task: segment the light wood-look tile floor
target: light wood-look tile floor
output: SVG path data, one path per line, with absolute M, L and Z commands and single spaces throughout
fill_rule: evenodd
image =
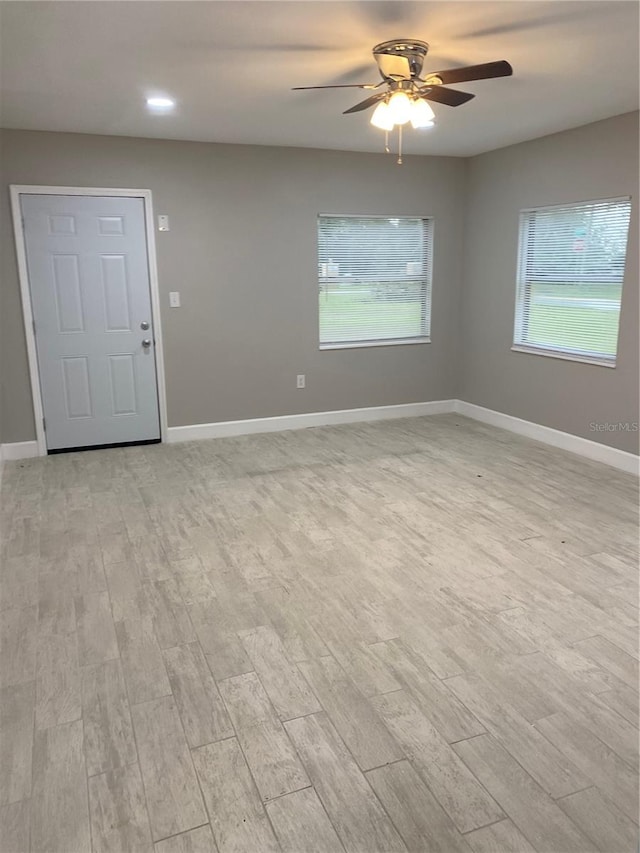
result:
M 6 464 L 3 482 L 1 604 L 1 853 L 140 853 L 381 851 L 613 853 L 637 850 L 638 688 L 637 611 L 637 483 L 632 477 L 453 415 L 194 443 L 77 453 Z

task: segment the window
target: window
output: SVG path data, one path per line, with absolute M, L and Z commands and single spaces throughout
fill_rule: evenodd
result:
M 387 344 L 429 342 L 433 220 L 420 218 L 395 218 L 376 216 L 323 216 L 318 219 L 319 307 L 320 349 Z
M 616 359 L 620 308 L 630 214 L 630 200 L 626 198 L 528 210 L 521 212 L 517 290 L 513 349 L 614 366 Z

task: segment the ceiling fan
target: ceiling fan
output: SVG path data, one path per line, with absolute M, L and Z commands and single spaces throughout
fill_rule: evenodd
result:
M 294 90 L 345 88 L 376 89 L 385 88 L 346 110 L 345 115 L 365 110 L 378 104 L 370 120 L 373 125 L 388 132 L 398 125 L 401 134 L 403 124 L 410 122 L 414 128 L 433 126 L 435 116 L 427 101 L 454 107 L 462 105 L 472 99 L 475 95 L 448 88 L 449 84 L 509 76 L 513 73 L 512 66 L 504 60 L 428 73 L 422 77 L 424 61 L 430 46 L 425 42 L 414 39 L 395 39 L 375 45 L 373 55 L 382 79 L 380 83 L 351 84 L 293 87 Z

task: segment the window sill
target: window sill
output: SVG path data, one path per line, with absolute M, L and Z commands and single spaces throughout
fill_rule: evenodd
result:
M 610 368 L 616 368 L 616 358 L 611 358 L 591 356 L 551 349 L 540 348 L 532 346 L 518 345 L 513 345 L 510 351 L 542 356 L 552 358 L 577 362 Z
M 336 343 L 323 343 L 319 344 L 319 350 L 326 350 L 349 349 L 407 345 L 422 344 L 431 344 L 430 336 L 421 338 L 405 339 L 397 339 L 374 341 L 359 341 Z

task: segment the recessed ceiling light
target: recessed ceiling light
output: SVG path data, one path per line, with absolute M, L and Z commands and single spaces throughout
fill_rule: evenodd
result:
M 171 110 L 175 106 L 175 102 L 173 99 L 166 97 L 150 97 L 146 99 L 147 106 L 151 109 L 158 110 Z

